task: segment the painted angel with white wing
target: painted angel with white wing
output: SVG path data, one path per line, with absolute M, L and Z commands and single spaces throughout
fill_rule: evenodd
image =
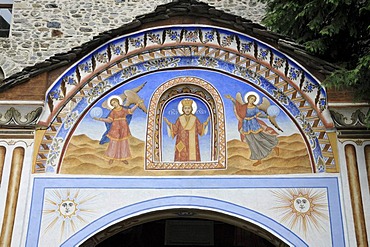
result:
M 244 102 L 240 92 L 237 92 L 235 99 L 229 95 L 225 96 L 232 101 L 234 105 L 234 113 L 238 120 L 238 130 L 240 134 L 241 140 L 249 145 L 251 153 L 250 160 L 257 160 L 253 165 L 255 166 L 261 164 L 261 160 L 266 157 L 275 149 L 277 154 L 279 154 L 279 149 L 277 148 L 278 142 L 277 135 L 279 133 L 269 126 L 262 120 L 259 118 L 268 118 L 275 128 L 282 131 L 276 121 L 276 117 L 279 111 L 279 109 L 275 106 L 271 106 L 269 101 L 264 96 L 261 104 L 259 104 L 260 96 L 254 92 L 248 92 L 244 97 Z
M 135 88 L 126 90 L 120 95 L 114 95 L 110 97 L 102 103 L 102 107 L 110 110 L 109 115 L 105 118 L 94 116 L 93 119 L 104 122 L 106 126 L 106 130 L 99 143 L 102 144 L 109 142 L 109 144 L 105 154 L 109 159 L 109 164 L 112 164 L 116 160 L 121 160 L 124 164 L 128 164 L 128 160 L 131 159 L 131 153 L 129 145 L 129 137 L 131 136 L 131 132 L 129 126 L 133 112 L 138 108 L 139 108 L 146 113 L 147 109 L 142 98 L 137 93 L 145 86 L 146 82 Z
M 138 94 L 141 89 L 145 86 L 147 82 L 144 82 L 144 83 L 140 85 L 135 88 L 125 90 L 121 95 L 119 95 L 121 103 L 123 107 L 128 108 L 133 105 L 138 105 L 138 106 L 143 112 L 147 113 L 147 109 L 143 102 L 145 101 L 138 95 Z M 103 107 L 107 109 L 112 109 L 112 107 L 108 104 L 110 103 L 109 100 L 105 100 L 102 104 L 102 108 Z

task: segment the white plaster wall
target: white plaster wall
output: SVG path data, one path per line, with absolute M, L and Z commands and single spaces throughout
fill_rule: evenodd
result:
M 27 246 L 58 246 L 80 231 L 85 231 L 89 227 L 99 222 L 97 230 L 101 230 L 118 221 L 148 212 L 173 208 L 198 208 L 212 210 L 238 217 L 254 223 L 270 231 L 275 227 L 269 220 L 275 221 L 285 226 L 290 233 L 279 237 L 291 238 L 290 234 L 294 234 L 305 241 L 310 246 L 320 247 L 335 246 L 344 246 L 341 244 L 333 245 L 334 242 L 340 243 L 344 237 L 341 222 L 339 194 L 336 181 L 340 182 L 335 175 L 327 176 L 294 176 L 286 177 L 282 176 L 256 177 L 179 177 L 145 178 L 106 177 L 94 178 L 87 176 L 75 178 L 71 176 L 65 177 L 56 176 L 52 177 L 35 175 L 34 188 L 29 188 L 33 195 L 32 200 L 32 218 L 29 223 L 24 219 L 29 228 L 24 228 L 23 233 L 27 235 Z M 317 225 L 309 224 L 305 231 L 300 216 L 292 212 L 292 202 L 288 194 L 300 190 L 305 191 L 314 198 L 318 194 L 323 193 L 324 197 L 313 201 L 313 211 L 305 216 L 307 221 L 315 217 Z M 60 214 L 59 205 L 66 200 L 73 200 L 78 206 L 79 210 L 73 217 L 64 217 Z M 293 225 L 282 220 L 284 216 L 288 218 L 298 217 L 298 223 Z M 197 204 L 197 199 L 211 201 L 215 204 Z M 280 198 L 273 195 L 283 193 L 288 196 Z M 247 213 L 239 213 L 231 208 L 237 208 Z M 282 209 L 273 209 L 280 206 L 287 209 L 284 214 Z M 122 211 L 117 219 L 113 217 L 118 211 Z M 178 197 L 183 198 L 181 203 L 177 204 Z M 265 217 L 266 221 L 257 218 L 260 216 Z M 132 212 L 127 215 L 124 210 Z M 254 218 L 251 214 L 260 215 Z M 221 203 L 224 207 L 216 207 Z M 322 179 L 316 182 L 315 178 Z M 318 213 L 326 216 L 321 217 Z

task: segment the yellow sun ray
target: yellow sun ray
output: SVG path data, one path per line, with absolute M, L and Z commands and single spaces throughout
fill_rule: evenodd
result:
M 70 224 L 72 228 L 72 231 L 75 232 L 76 231 L 76 227 L 74 221 L 72 220 L 71 219 Z
M 91 194 L 91 192 L 71 189 L 57 189 L 55 190 L 47 190 L 45 195 L 43 215 L 44 213 L 43 221 L 46 226 L 43 235 L 52 230 L 59 235 L 61 242 L 66 238 L 89 222 L 89 219 L 93 219 L 93 215 L 96 215 L 95 202 L 99 195 Z
M 50 214 L 55 213 L 55 210 L 51 209 L 47 209 L 43 210 L 43 213 L 46 214 Z
M 62 199 L 62 195 L 58 192 L 60 191 L 55 190 L 53 191 L 56 196 L 60 199 Z
M 76 216 L 78 220 L 79 219 L 81 222 L 85 223 L 89 223 L 79 215 Z
M 306 233 L 309 227 L 309 220 L 308 222 L 307 217 L 303 217 L 302 220 L 302 228 L 304 233 Z
M 64 235 L 65 227 L 65 221 L 62 221 L 61 227 L 60 242 L 62 242 L 62 239 Z
M 73 197 L 74 198 L 78 198 L 80 191 L 79 189 L 78 189 Z
M 83 204 L 87 202 L 87 201 L 91 201 L 92 199 L 96 198 L 96 195 L 90 197 L 88 197 L 83 200 L 79 201 L 80 204 Z
M 324 222 L 328 220 L 328 209 L 326 191 L 319 190 L 315 190 L 311 188 L 302 188 L 298 189 L 291 189 L 275 190 L 271 191 L 276 200 L 275 199 L 275 204 L 271 209 L 275 211 L 280 219 L 281 222 L 285 222 L 291 229 L 295 229 L 303 232 L 304 235 L 313 230 L 326 230 L 323 226 Z
M 52 222 L 47 226 L 44 233 L 48 232 L 58 221 L 60 219 L 57 217 L 55 218 L 54 218 Z
M 52 199 L 47 198 L 46 197 L 45 202 L 49 203 L 53 205 L 57 205 L 57 202 L 50 200 Z

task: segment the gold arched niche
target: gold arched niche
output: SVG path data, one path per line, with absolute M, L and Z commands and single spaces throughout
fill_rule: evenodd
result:
M 178 77 L 170 80 L 161 85 L 155 92 L 149 103 L 147 131 L 146 148 L 146 161 L 145 168 L 148 170 L 171 170 L 194 169 L 222 169 L 226 168 L 226 149 L 225 126 L 225 121 L 224 106 L 221 97 L 217 91 L 211 84 L 204 80 L 196 77 L 186 76 L 188 77 Z M 202 100 L 207 106 L 210 111 L 212 134 L 211 160 L 203 162 L 164 162 L 161 157 L 161 131 L 163 122 L 162 120 L 163 108 L 168 101 L 179 96 L 193 96 Z

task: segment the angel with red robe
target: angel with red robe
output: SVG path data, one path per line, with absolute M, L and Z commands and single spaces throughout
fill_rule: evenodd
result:
M 94 117 L 95 120 L 105 122 L 107 129 L 99 143 L 102 144 L 109 142 L 105 155 L 109 160 L 109 164 L 113 164 L 114 160 L 119 160 L 128 165 L 128 160 L 132 158 L 130 149 L 129 140 L 131 136 L 129 125 L 133 112 L 139 107 L 142 111 L 147 112 L 143 99 L 141 99 L 137 93 L 145 86 L 146 82 L 136 88 L 125 90 L 123 94 L 119 95 L 114 95 L 102 103 L 103 107 L 111 110 L 107 118 Z

